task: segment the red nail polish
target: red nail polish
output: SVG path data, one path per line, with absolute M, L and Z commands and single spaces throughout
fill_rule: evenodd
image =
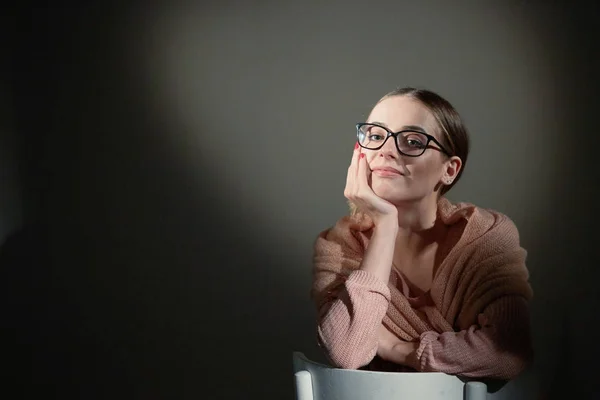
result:
M 360 156 L 361 159 L 365 157 L 365 154 L 363 153 L 361 153 Z
M 358 149 L 359 145 L 357 141 L 355 144 L 354 150 L 355 148 L 355 150 Z

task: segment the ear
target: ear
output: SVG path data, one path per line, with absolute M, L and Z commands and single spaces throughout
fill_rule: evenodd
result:
M 444 170 L 439 182 L 443 185 L 451 185 L 457 177 L 460 170 L 462 166 L 462 160 L 457 156 L 453 156 L 444 162 Z

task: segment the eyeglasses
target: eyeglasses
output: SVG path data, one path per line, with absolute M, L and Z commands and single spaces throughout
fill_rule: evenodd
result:
M 417 128 L 404 130 L 395 133 L 380 125 L 372 123 L 356 123 L 358 142 L 361 147 L 371 150 L 378 150 L 383 146 L 389 137 L 393 137 L 395 140 L 396 147 L 400 154 L 412 157 L 417 157 L 422 155 L 429 146 L 429 142 L 434 142 L 439 146 L 439 150 L 449 156 L 452 156 L 436 138 L 424 132 L 417 130 Z

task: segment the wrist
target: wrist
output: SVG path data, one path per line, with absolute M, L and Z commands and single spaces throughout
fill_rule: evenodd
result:
M 393 357 L 398 364 L 404 365 L 412 368 L 419 371 L 419 361 L 416 355 L 418 347 L 418 343 L 412 342 L 402 342 L 393 346 L 392 350 L 391 350 L 394 355 Z

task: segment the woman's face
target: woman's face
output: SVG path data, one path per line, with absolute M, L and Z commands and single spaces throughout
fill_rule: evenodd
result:
M 371 170 L 371 184 L 374 191 L 378 196 L 394 204 L 418 201 L 430 196 L 437 196 L 436 190 L 439 184 L 448 178 L 452 178 L 458 171 L 453 170 L 452 164 L 444 154 L 434 142 L 430 142 L 426 150 L 421 156 L 415 157 L 406 156 L 399 153 L 391 136 L 385 143 L 383 147 L 377 150 L 361 149 L 366 155 L 366 159 Z M 428 109 L 417 100 L 404 96 L 392 96 L 381 101 L 375 106 L 366 122 L 379 124 L 386 127 L 394 133 L 412 127 L 418 127 L 426 133 L 435 137 L 439 142 L 443 143 L 439 127 L 434 117 Z M 385 171 L 384 168 L 395 168 L 399 173 Z

